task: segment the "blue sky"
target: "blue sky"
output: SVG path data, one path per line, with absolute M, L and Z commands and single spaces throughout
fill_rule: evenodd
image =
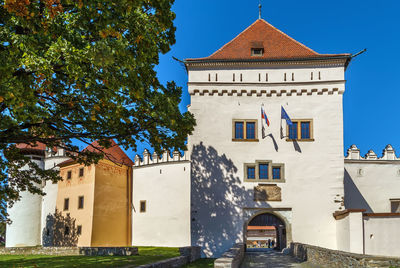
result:
M 398 113 L 400 96 L 400 87 L 397 83 L 400 73 L 400 29 L 400 1 L 391 0 L 379 1 L 366 0 L 362 1 L 337 0 L 333 1 L 307 0 L 263 1 L 262 17 L 280 30 L 319 53 L 355 53 L 367 47 L 367 52 L 354 59 L 346 72 L 347 83 L 344 98 L 344 151 L 352 144 L 356 144 L 364 155 L 371 148 L 380 156 L 383 149 L 389 143 L 400 152 Z M 183 99 L 180 110 L 185 111 L 190 99 L 187 90 L 187 75 L 183 67 L 177 62 L 173 60 L 172 56 L 182 59 L 208 56 L 232 39 L 251 24 L 258 18 L 258 0 L 176 0 L 173 9 L 177 16 L 175 22 L 176 28 L 176 43 L 169 53 L 161 56 L 160 63 L 157 67 L 158 75 L 162 82 L 173 80 L 184 89 Z M 137 150 L 141 154 L 146 145 L 141 145 Z

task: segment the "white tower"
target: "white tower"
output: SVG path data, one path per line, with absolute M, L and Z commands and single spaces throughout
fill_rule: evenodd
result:
M 6 247 L 23 247 L 40 245 L 41 241 L 41 230 L 40 226 L 41 210 L 42 196 L 37 194 L 32 194 L 26 191 L 22 192 L 20 201 L 16 202 L 13 207 L 8 210 L 8 212 L 13 224 L 7 225 L 6 234 Z M 32 147 L 28 145 L 24 145 L 21 149 L 26 156 L 30 157 L 32 161 L 39 165 L 40 168 L 44 168 L 44 149 L 42 145 L 38 145 L 37 147 Z M 22 169 L 26 169 L 29 167 L 25 167 Z

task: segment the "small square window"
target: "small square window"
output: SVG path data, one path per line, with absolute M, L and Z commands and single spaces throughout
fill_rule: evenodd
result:
M 78 209 L 83 209 L 84 207 L 84 196 L 79 196 L 78 199 Z
M 263 56 L 264 49 L 262 48 L 252 48 L 251 51 L 251 55 L 254 56 Z
M 146 201 L 142 200 L 141 202 L 140 200 L 140 212 L 142 213 L 146 212 Z
M 276 180 L 280 180 L 281 178 L 281 168 L 279 167 L 273 167 L 272 169 L 273 175 L 273 179 Z
M 69 181 L 72 177 L 72 171 L 68 171 L 67 174 L 67 178 Z
M 391 200 L 391 213 L 400 213 L 400 199 L 396 200 Z
M 68 211 L 69 209 L 69 198 L 65 198 L 64 201 L 64 211 Z
M 81 235 L 82 231 L 82 225 L 78 225 L 77 228 L 77 235 Z
M 83 177 L 84 175 L 84 168 L 80 168 L 79 171 L 79 177 Z
M 251 166 L 247 167 L 247 179 L 255 179 L 255 168 L 254 166 Z
M 259 164 L 259 179 L 268 179 L 268 164 Z

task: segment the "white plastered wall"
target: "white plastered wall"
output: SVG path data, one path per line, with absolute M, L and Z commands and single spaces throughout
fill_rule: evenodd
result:
M 132 213 L 132 244 L 136 246 L 158 246 L 175 247 L 190 246 L 190 161 L 177 162 L 156 164 L 134 167 L 133 172 L 133 204 L 135 209 Z M 146 212 L 140 212 L 140 200 L 146 201 Z
M 365 241 L 365 254 L 376 255 L 389 256 L 400 257 L 400 248 L 399 244 L 400 238 L 400 216 L 395 217 L 364 217 Z
M 41 208 L 42 196 L 37 194 L 32 194 L 25 191 L 20 193 L 21 199 L 14 204 L 12 208 L 8 209 L 9 216 L 12 223 L 6 227 L 6 247 L 21 247 L 36 246 L 41 244 L 41 232 L 40 228 L 41 214 Z M 37 160 L 31 160 L 40 166 L 38 167 L 43 168 L 44 164 L 43 161 Z M 22 169 L 27 169 L 27 166 Z
M 388 161 L 380 160 L 372 161 L 363 160 L 353 162 L 345 161 L 345 176 L 344 180 L 345 190 L 345 206 L 349 209 L 366 209 L 370 213 L 374 213 L 391 212 L 391 206 L 390 199 L 400 199 L 400 161 Z
M 192 169 L 192 244 L 202 246 L 204 254 L 209 257 L 217 257 L 235 243 L 243 240 L 243 225 L 247 219 L 243 212 L 243 208 L 292 208 L 292 241 L 336 249 L 336 223 L 332 215 L 334 211 L 342 209 L 340 201 L 343 196 L 343 127 L 342 94 L 337 94 L 344 91 L 343 75 L 344 71 L 342 66 L 339 71 L 333 70 L 335 81 L 309 84 L 267 85 L 247 84 L 225 85 L 212 82 L 212 85 L 192 83 L 189 79 L 189 90 L 192 94 L 190 110 L 195 116 L 197 123 L 194 134 L 189 137 L 189 147 L 191 151 Z M 282 202 L 253 202 L 253 189 L 258 183 L 244 182 L 243 175 L 244 163 L 253 163 L 257 160 L 271 160 L 275 163 L 285 163 L 285 183 L 277 183 L 282 190 Z M 313 135 L 316 141 L 292 143 L 280 138 L 281 104 L 292 119 L 313 119 Z M 232 119 L 258 119 L 258 142 L 232 142 Z M 261 135 L 260 109 L 262 104 L 271 123 L 266 129 L 266 134 L 273 134 L 263 139 Z M 197 70 L 189 70 L 189 78 L 206 77 Z M 328 93 L 322 91 L 326 89 L 338 88 L 338 92 Z M 297 93 L 280 95 L 279 92 L 290 92 L 293 88 Z M 282 120 L 282 125 L 286 134 L 286 124 Z M 230 76 L 231 70 L 226 70 L 226 77 Z M 303 89 L 311 94 L 300 94 Z M 282 74 L 292 70 L 279 70 Z M 277 92 L 270 95 L 261 92 Z M 213 91 L 223 94 L 208 94 Z M 243 92 L 239 95 L 233 91 Z M 311 93 L 314 88 L 316 93 Z
M 47 181 L 44 185 L 43 190 L 45 194 L 42 198 L 41 221 L 41 243 L 43 246 L 43 232 L 45 231 L 47 220 L 48 215 L 54 215 L 56 207 L 57 196 L 58 192 L 58 183 L 52 183 L 51 181 Z M 59 170 L 57 165 L 69 159 L 69 158 L 63 155 L 63 150 L 59 149 L 56 155 L 52 155 L 48 154 L 50 156 L 45 159 L 44 163 L 44 167 L 46 170 L 55 168 L 53 169 Z
M 343 251 L 361 254 L 363 254 L 363 234 L 364 236 L 362 223 L 363 217 L 362 212 L 351 212 L 344 218 L 336 221 L 337 231 L 337 249 Z

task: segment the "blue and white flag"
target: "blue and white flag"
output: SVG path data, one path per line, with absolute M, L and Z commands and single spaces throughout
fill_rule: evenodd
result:
M 282 105 L 281 107 L 281 119 L 285 119 L 287 124 L 290 125 L 292 125 L 292 122 L 290 118 L 283 107 Z

